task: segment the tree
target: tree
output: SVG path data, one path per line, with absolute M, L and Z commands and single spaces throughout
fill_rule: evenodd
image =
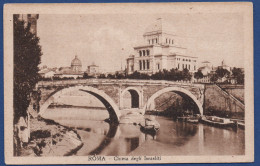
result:
M 182 70 L 182 80 L 189 81 L 190 81 L 192 76 L 188 69 L 186 68 Z
M 216 70 L 216 73 L 219 78 L 227 77 L 231 74 L 230 73 L 227 69 L 219 68 Z
M 233 68 L 232 71 L 232 75 L 236 80 L 238 84 L 244 84 L 244 73 L 241 68 Z
M 39 44 L 39 38 L 34 34 L 30 33 L 30 23 L 25 28 L 24 21 L 19 20 L 14 16 L 14 46 L 14 94 L 14 124 L 16 124 L 20 117 L 27 117 L 27 109 L 30 103 L 30 96 L 34 88 L 40 77 L 38 73 L 39 69 L 38 66 L 41 61 L 41 48 Z
M 118 70 L 115 74 L 115 78 L 118 79 L 122 79 L 126 77 L 121 73 L 119 73 Z
M 105 74 L 101 74 L 97 77 L 101 79 L 107 78 L 106 77 L 106 75 Z
M 84 72 L 83 77 L 85 79 L 93 78 L 94 77 L 87 74 L 89 73 Z
M 199 79 L 203 78 L 203 74 L 200 69 L 199 71 L 198 69 L 198 71 L 194 73 L 194 78 Z
M 217 74 L 212 74 L 210 78 L 210 81 L 215 83 L 216 81 L 217 83 L 218 78 Z

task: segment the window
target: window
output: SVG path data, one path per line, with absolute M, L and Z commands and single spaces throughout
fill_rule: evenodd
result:
M 196 66 L 194 66 L 194 70 L 196 70 Z
M 149 45 L 150 44 L 150 40 L 148 40 Z
M 142 51 L 139 51 L 140 58 L 142 55 Z
M 188 65 L 189 71 L 190 69 L 190 65 Z
M 145 50 L 143 50 L 143 56 L 145 56 Z
M 150 64 L 148 59 L 147 62 L 147 69 L 150 69 Z
M 182 64 L 182 69 L 184 69 L 184 64 Z
M 179 62 L 178 64 L 178 70 L 179 68 Z
M 158 62 L 157 67 L 158 65 L 158 70 L 160 70 L 160 64 Z
M 172 39 L 172 44 L 174 44 L 174 41 Z
M 149 54 L 149 50 L 145 51 L 147 52 L 146 55 L 149 56 L 150 52 Z
M 134 70 L 134 66 L 132 64 L 131 69 L 132 72 Z
M 166 44 L 167 42 L 167 37 L 166 39 Z
M 143 60 L 143 70 L 145 70 L 146 69 L 145 60 Z
M 154 39 L 152 39 L 152 44 L 154 44 Z
M 155 39 L 156 41 L 156 43 L 158 43 L 157 38 Z
M 142 61 L 140 59 L 139 64 L 140 70 L 142 70 Z

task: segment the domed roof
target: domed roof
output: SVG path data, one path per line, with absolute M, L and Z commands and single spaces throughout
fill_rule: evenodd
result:
M 73 60 L 72 59 L 71 66 L 81 66 L 82 64 L 80 60 L 78 59 L 77 54 Z
M 162 18 L 158 18 L 155 22 L 148 26 L 145 31 L 144 36 L 154 33 L 166 33 L 174 35 L 176 34 L 176 30 L 173 25 L 171 25 L 162 20 Z

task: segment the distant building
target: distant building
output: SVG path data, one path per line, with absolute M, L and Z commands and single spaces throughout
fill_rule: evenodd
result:
M 74 59 L 71 62 L 71 66 L 69 67 L 63 67 L 59 68 L 59 69 L 54 75 L 55 77 L 66 78 L 64 77 L 69 78 L 73 77 L 75 79 L 79 77 L 83 77 L 82 66 L 82 65 L 81 61 L 78 59 L 77 54 Z
M 93 64 L 88 66 L 87 71 L 88 75 L 91 76 L 97 76 L 99 73 L 99 66 L 98 66 L 93 63 Z
M 208 61 L 204 61 L 200 64 L 202 64 L 201 67 L 198 68 L 198 70 L 200 70 L 204 76 L 207 76 L 210 72 L 211 74 L 212 68 L 211 63 Z
M 135 54 L 130 56 L 127 60 L 127 73 L 130 74 L 136 71 L 143 73 L 152 74 L 164 69 L 169 70 L 173 68 L 176 68 L 180 70 L 187 69 L 192 72 L 195 72 L 197 69 L 197 57 L 191 56 L 186 55 L 186 48 L 180 46 L 180 42 L 181 38 L 175 34 L 174 26 L 167 24 L 160 18 L 159 18 L 145 30 L 145 32 L 143 35 L 145 42 L 143 45 L 138 46 L 134 47 Z
M 77 54 L 73 60 L 72 59 L 71 66 L 71 70 L 75 72 L 81 72 L 82 70 L 82 64 L 80 60 L 78 59 Z
M 224 59 L 221 63 L 221 65 L 216 68 L 220 68 L 228 70 L 230 73 L 232 69 L 230 66 L 226 65 Z
M 17 19 L 25 22 L 25 26 L 28 26 L 30 23 L 30 31 L 37 36 L 37 21 L 39 18 L 39 14 L 14 14 L 14 19 Z
M 53 78 L 54 74 L 55 76 L 55 71 L 51 70 L 53 69 L 43 68 L 45 69 L 40 70 L 39 73 L 41 77 L 46 78 Z

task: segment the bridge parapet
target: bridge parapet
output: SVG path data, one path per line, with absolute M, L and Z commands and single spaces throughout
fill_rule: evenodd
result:
M 195 84 L 191 82 L 185 81 L 176 81 L 156 80 L 144 80 L 126 79 L 79 79 L 75 80 L 60 80 L 46 81 L 42 81 L 38 82 L 37 87 L 39 87 L 58 86 L 78 85 L 97 85 L 101 84 L 118 85 L 126 85 L 124 84 L 130 85 L 134 85 L 138 86 L 143 85 L 152 85 L 171 86 L 183 86 L 183 87 L 187 86 L 191 87 L 204 88 L 204 85 L 200 84 Z

